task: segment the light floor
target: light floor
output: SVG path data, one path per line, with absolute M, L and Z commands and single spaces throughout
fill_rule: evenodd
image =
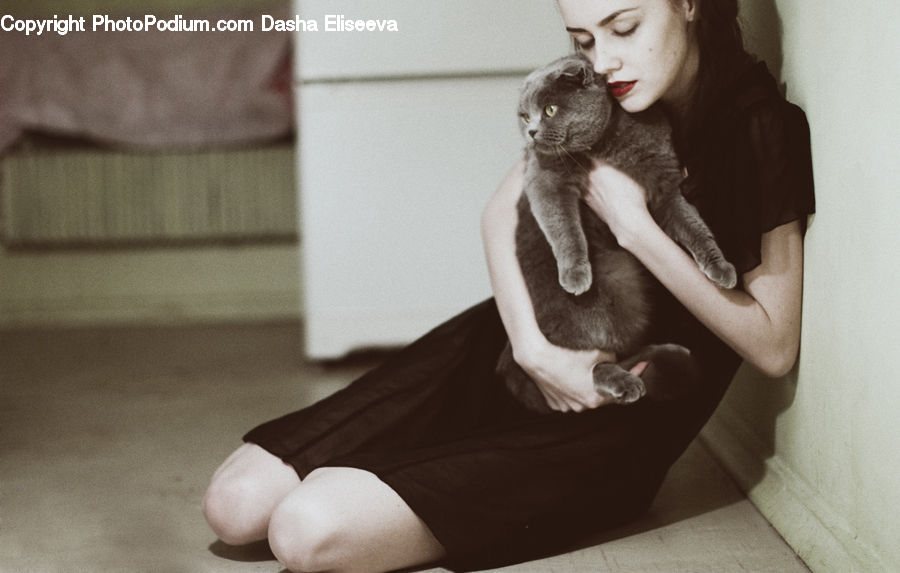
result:
M 299 350 L 299 326 L 290 325 L 32 330 L 0 332 L 0 572 L 162 572 L 183 573 L 282 572 L 264 543 L 248 548 L 230 548 L 216 541 L 200 514 L 200 500 L 210 475 L 250 426 L 332 393 L 372 363 L 364 360 L 338 365 L 304 365 Z M 673 469 L 651 512 L 638 523 L 607 537 L 607 542 L 567 554 L 504 569 L 517 572 L 607 571 L 612 572 L 755 572 L 790 573 L 808 570 L 739 491 L 700 444 L 695 444 Z

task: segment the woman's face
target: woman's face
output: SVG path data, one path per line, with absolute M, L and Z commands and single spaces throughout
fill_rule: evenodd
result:
M 699 53 L 690 26 L 695 17 L 695 3 L 690 0 L 557 0 L 567 29 L 580 48 L 594 64 L 595 71 L 606 76 L 610 90 L 627 112 L 641 111 L 658 101 L 677 109 L 687 105 L 698 69 Z

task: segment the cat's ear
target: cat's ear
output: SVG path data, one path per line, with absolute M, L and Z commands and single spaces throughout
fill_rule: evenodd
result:
M 560 62 L 559 79 L 575 84 L 579 87 L 587 87 L 593 84 L 595 80 L 595 75 L 592 63 L 582 54 L 578 53 L 565 57 Z

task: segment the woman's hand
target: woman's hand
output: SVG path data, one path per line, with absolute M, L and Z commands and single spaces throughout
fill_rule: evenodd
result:
M 641 225 L 649 223 L 652 219 L 647 208 L 645 190 L 630 177 L 617 169 L 605 163 L 596 163 L 591 171 L 588 191 L 584 199 L 585 203 L 608 225 L 620 244 L 640 232 Z
M 586 351 L 578 351 L 556 346 L 544 340 L 533 348 L 521 353 L 514 352 L 515 360 L 534 381 L 544 396 L 550 409 L 562 412 L 581 412 L 587 409 L 592 409 L 611 402 L 611 397 L 597 393 L 594 386 L 593 367 L 600 362 L 615 362 L 615 355 L 596 350 Z
M 616 355 L 599 350 L 579 351 L 556 346 L 544 340 L 537 348 L 533 349 L 523 358 L 515 357 L 516 361 L 534 381 L 552 410 L 563 412 L 580 412 L 615 402 L 609 395 L 598 393 L 594 385 L 593 369 L 599 363 L 607 363 L 616 362 Z M 638 377 L 642 374 L 648 363 L 642 361 L 633 366 L 630 371 Z

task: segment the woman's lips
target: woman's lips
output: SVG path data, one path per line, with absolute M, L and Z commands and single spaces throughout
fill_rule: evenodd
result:
M 631 91 L 637 81 L 631 81 L 629 82 L 613 82 L 608 84 L 608 86 L 612 95 L 617 98 L 621 98 Z

